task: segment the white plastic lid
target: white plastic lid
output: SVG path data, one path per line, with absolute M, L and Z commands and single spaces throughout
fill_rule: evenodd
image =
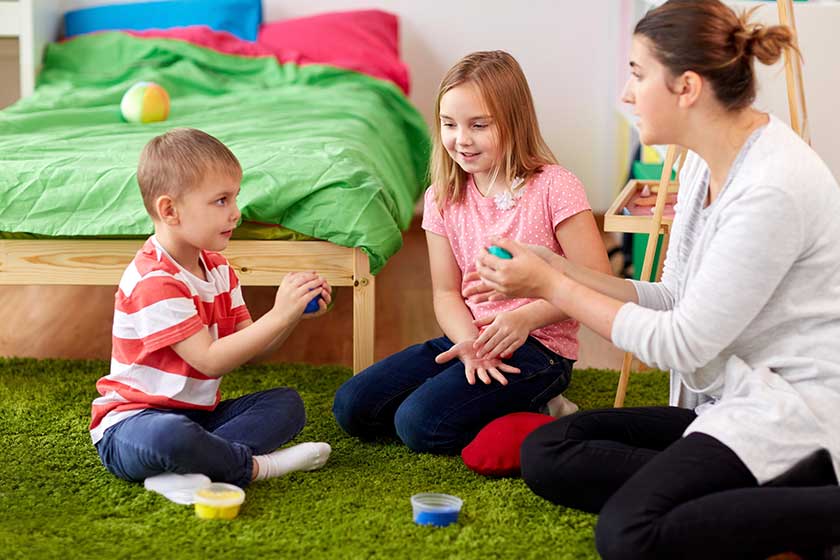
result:
M 173 502 L 183 505 L 188 505 L 194 503 L 194 495 L 197 490 L 211 485 L 211 479 L 204 475 L 195 473 L 189 474 L 165 473 L 145 479 L 144 485 L 147 490 L 153 491 L 162 495 Z

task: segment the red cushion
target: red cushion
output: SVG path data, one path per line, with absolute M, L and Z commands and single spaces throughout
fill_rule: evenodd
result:
M 513 476 L 520 474 L 520 449 L 525 437 L 537 428 L 556 419 L 549 415 L 526 412 L 519 412 L 506 415 L 491 422 L 481 430 L 469 445 L 462 450 L 462 458 L 466 466 L 479 474 L 490 476 Z
M 409 88 L 408 68 L 399 57 L 399 38 L 398 21 L 395 15 L 379 10 L 359 10 L 343 12 L 332 12 L 308 17 L 296 18 L 265 24 L 260 28 L 257 43 L 272 50 L 281 61 L 302 64 L 325 64 L 356 71 L 392 81 L 408 94 Z

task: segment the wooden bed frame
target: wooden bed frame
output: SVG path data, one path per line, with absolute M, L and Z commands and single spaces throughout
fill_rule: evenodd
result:
M 343 247 L 324 241 L 288 241 L 232 240 L 224 253 L 245 286 L 277 286 L 285 273 L 298 270 L 317 270 L 333 286 L 353 286 L 353 369 L 356 374 L 373 363 L 375 285 L 374 278 L 370 273 L 368 257 L 360 249 Z M 117 285 L 124 270 L 145 240 L 55 239 L 21 240 L 0 240 L 0 285 Z
M 232 240 L 224 253 L 245 286 L 277 286 L 285 273 L 297 270 L 316 270 L 325 277 L 332 286 L 353 286 L 353 370 L 357 373 L 373 363 L 375 283 L 370 273 L 368 257 L 358 248 L 349 248 L 322 241 Z M 142 244 L 144 240 L 70 239 L 0 240 L 0 285 L 117 285 L 123 271 Z M 0 0 L 0 36 L 19 38 L 21 97 L 32 93 L 45 46 L 60 36 L 63 15 L 65 11 L 85 5 L 84 0 Z

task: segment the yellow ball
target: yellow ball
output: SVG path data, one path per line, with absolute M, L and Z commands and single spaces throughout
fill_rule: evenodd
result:
M 128 122 L 137 123 L 159 122 L 167 119 L 170 108 L 170 102 L 169 95 L 163 87 L 153 82 L 137 82 L 124 95 L 121 101 L 120 107 L 123 118 Z

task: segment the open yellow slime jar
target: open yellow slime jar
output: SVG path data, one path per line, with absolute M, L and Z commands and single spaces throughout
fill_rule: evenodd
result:
M 245 493 L 240 487 L 225 483 L 213 483 L 208 486 L 196 490 L 194 495 L 196 516 L 203 519 L 233 519 L 238 515 L 241 505 L 245 499 Z

